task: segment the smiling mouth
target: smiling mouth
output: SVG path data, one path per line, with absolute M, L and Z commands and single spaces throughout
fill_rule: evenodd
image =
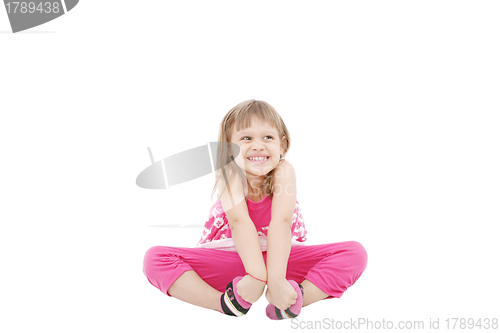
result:
M 269 156 L 265 156 L 267 157 L 248 157 L 247 160 L 254 163 L 261 164 L 265 163 L 269 160 Z

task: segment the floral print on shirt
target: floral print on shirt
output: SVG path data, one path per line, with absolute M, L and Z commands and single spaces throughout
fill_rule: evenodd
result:
M 205 224 L 201 237 L 197 245 L 200 245 L 215 240 L 231 238 L 231 232 L 225 212 L 223 210 L 220 200 L 217 201 L 210 210 L 209 217 Z M 301 242 L 305 242 L 307 238 L 306 237 L 307 232 L 305 228 L 304 221 L 298 201 L 296 201 L 295 208 L 292 219 L 292 230 L 291 228 L 292 239 Z M 268 226 L 257 228 L 257 232 L 259 236 L 267 236 Z

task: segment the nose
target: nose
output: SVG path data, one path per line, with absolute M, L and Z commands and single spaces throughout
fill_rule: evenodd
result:
M 265 149 L 265 147 L 263 143 L 255 143 L 253 147 L 252 146 L 252 150 L 256 151 L 260 151 Z

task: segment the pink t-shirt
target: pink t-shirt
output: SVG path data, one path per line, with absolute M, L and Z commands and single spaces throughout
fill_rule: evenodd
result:
M 228 221 L 220 200 L 217 200 L 210 210 L 208 222 L 206 221 L 202 235 L 197 245 L 199 245 L 221 239 L 232 238 L 231 232 Z M 259 236 L 267 236 L 268 227 L 271 220 L 271 215 L 272 199 L 266 195 L 260 202 L 254 202 L 249 199 L 247 201 L 248 212 L 251 219 L 254 223 Z M 296 201 L 295 208 L 292 219 L 292 239 L 301 242 L 306 241 L 306 236 L 307 232 L 305 228 L 303 219 L 298 201 Z

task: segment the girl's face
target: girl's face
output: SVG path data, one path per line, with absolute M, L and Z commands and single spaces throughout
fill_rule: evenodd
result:
M 237 131 L 234 127 L 231 138 L 231 142 L 237 144 L 240 148 L 240 153 L 235 160 L 236 164 L 249 175 L 259 177 L 264 176 L 275 168 L 278 164 L 280 160 L 280 155 L 283 152 L 281 139 L 277 129 L 264 122 L 256 116 L 252 118 L 251 127 Z

